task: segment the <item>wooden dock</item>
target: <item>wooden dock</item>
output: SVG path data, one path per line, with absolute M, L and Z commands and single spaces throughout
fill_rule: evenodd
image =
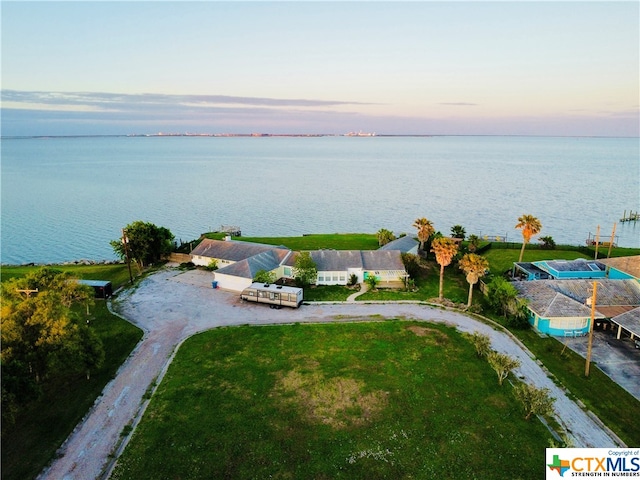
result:
M 638 211 L 634 212 L 630 210 L 628 215 L 627 216 L 627 211 L 625 209 L 623 216 L 620 220 L 620 222 L 631 222 L 631 221 L 635 222 L 639 220 L 640 220 L 640 214 Z

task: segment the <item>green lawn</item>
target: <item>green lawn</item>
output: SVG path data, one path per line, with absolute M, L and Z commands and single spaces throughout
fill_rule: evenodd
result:
M 454 330 L 445 326 L 414 322 L 389 321 L 368 323 L 221 328 L 192 337 L 180 349 L 115 470 L 112 479 L 292 478 L 324 479 L 357 478 L 375 479 L 426 478 L 459 479 L 473 478 L 536 479 L 543 475 L 543 449 L 549 445 L 550 434 L 536 419 L 527 422 L 507 383 L 501 388 L 486 361 L 477 359 L 472 345 Z
M 585 359 L 569 349 L 565 349 L 563 343 L 552 337 L 545 336 L 541 337 L 531 329 L 523 330 L 511 330 L 545 366 L 564 387 L 574 396 L 579 399 L 628 445 L 633 446 L 640 445 L 640 425 L 637 420 L 640 409 L 640 401 L 634 397 L 612 380 L 596 366 L 592 364 L 589 377 L 584 377 Z M 504 322 L 501 318 L 489 313 L 487 314 L 499 323 Z
M 379 246 L 376 234 L 364 234 L 354 233 L 352 234 L 315 234 L 296 237 L 240 237 L 235 239 L 239 240 L 274 245 L 283 245 L 295 251 L 303 251 L 324 249 L 347 250 L 371 250 L 378 249 Z
M 2 480 L 23 480 L 35 477 L 53 457 L 55 452 L 90 408 L 105 386 L 115 375 L 115 373 L 142 337 L 142 331 L 128 322 L 112 315 L 108 310 L 105 301 L 97 300 L 88 317 L 91 325 L 102 340 L 105 351 L 105 363 L 101 369 L 92 373 L 90 381 L 83 375 L 56 379 L 45 386 L 42 397 L 25 405 L 19 414 L 14 425 L 2 424 Z M 122 276 L 122 265 L 108 266 L 86 266 L 60 267 L 61 271 L 69 269 L 82 278 L 101 279 L 111 280 L 115 286 L 122 282 L 128 282 L 128 275 L 126 265 Z M 3 267 L 2 272 L 3 279 L 23 275 L 27 270 L 39 267 Z
M 111 281 L 114 290 L 119 287 L 128 283 L 129 279 L 128 269 L 126 264 L 110 264 L 106 265 L 100 264 L 95 265 L 55 265 L 50 267 L 58 270 L 68 272 L 80 279 L 105 280 Z M 3 266 L 0 270 L 0 278 L 3 281 L 16 277 L 21 277 L 34 270 L 40 268 L 39 266 Z M 133 273 L 136 274 L 135 267 Z
M 507 249 L 491 248 L 481 254 L 489 261 L 490 270 L 492 274 L 499 275 L 513 268 L 513 263 L 519 260 L 520 249 Z M 572 250 L 549 250 L 533 249 L 529 250 L 525 249 L 523 258 L 523 262 L 533 262 L 547 260 L 573 260 L 579 258 L 592 258 L 578 251 Z

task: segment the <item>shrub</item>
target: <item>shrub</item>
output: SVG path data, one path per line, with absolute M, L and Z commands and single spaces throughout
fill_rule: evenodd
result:
M 533 415 L 549 415 L 553 413 L 553 405 L 556 399 L 549 396 L 550 390 L 547 388 L 537 388 L 533 385 L 527 384 L 520 384 L 515 386 L 513 391 L 516 398 L 522 402 L 525 412 L 525 419 L 528 420 Z

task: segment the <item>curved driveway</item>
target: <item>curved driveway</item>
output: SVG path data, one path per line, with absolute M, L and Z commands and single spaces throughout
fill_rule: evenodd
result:
M 164 269 L 142 280 L 138 287 L 121 294 L 116 306 L 119 313 L 145 331 L 144 337 L 97 400 L 91 410 L 62 446 L 57 459 L 39 475 L 41 479 L 85 479 L 107 478 L 114 460 L 125 445 L 128 437 L 121 435 L 127 425 L 135 426 L 146 408 L 145 393 L 160 381 L 180 343 L 192 335 L 215 327 L 246 324 L 261 325 L 297 322 L 326 322 L 352 320 L 369 316 L 398 317 L 451 324 L 464 333 L 476 331 L 489 335 L 493 349 L 519 359 L 522 365 L 513 373 L 537 386 L 549 388 L 556 399 L 555 406 L 557 420 L 565 427 L 575 447 L 612 447 L 622 445 L 593 415 L 583 410 L 549 379 L 544 370 L 517 340 L 505 333 L 460 313 L 411 303 L 346 303 L 305 305 L 297 310 L 291 309 L 274 310 L 262 305 L 241 303 L 237 294 L 212 289 L 210 273 L 195 270 L 186 272 L 170 269 Z

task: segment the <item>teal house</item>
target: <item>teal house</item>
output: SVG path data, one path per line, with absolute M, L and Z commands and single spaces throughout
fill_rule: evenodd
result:
M 638 335 L 640 324 L 627 325 L 631 313 L 636 316 L 640 306 L 640 255 L 595 261 L 582 259 L 570 261 L 550 261 L 515 264 L 513 274 L 521 280 L 513 282 L 521 298 L 526 299 L 529 313 L 529 323 L 539 332 L 554 336 L 579 336 L 588 334 L 591 324 L 591 302 L 593 295 L 593 282 L 597 282 L 596 304 L 593 319 L 619 324 L 619 336 L 625 330 L 632 339 Z M 626 323 L 616 322 L 617 318 L 625 319 Z

